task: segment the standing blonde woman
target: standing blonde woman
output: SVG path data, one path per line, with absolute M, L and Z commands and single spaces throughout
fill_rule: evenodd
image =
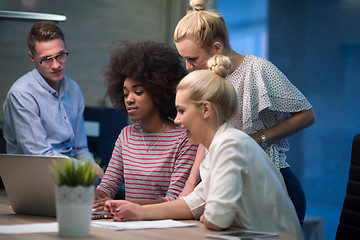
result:
M 208 60 L 212 70 L 203 70 L 195 71 L 186 76 L 178 85 L 175 103 L 177 110 L 175 123 L 187 131 L 190 144 L 203 144 L 209 151 L 200 166 L 202 180 L 192 193 L 185 197 L 169 202 L 142 206 L 131 202 L 117 200 L 107 201 L 105 205 L 106 216 L 113 217 L 115 221 L 147 220 L 160 219 L 199 219 L 208 228 L 212 230 L 222 230 L 232 226 L 253 230 L 267 231 L 290 235 L 296 239 L 303 239 L 295 210 L 286 192 L 286 188 L 281 175 L 267 155 L 253 139 L 243 132 L 233 127 L 229 121 L 236 111 L 237 105 L 236 93 L 232 85 L 224 79 L 231 65 L 231 60 L 227 57 L 219 55 Z
M 286 161 L 286 153 L 290 148 L 286 138 L 313 124 L 315 120 L 315 115 L 311 105 L 305 97 L 286 77 L 279 69 L 270 62 L 252 55 L 241 55 L 232 50 L 229 43 L 228 31 L 224 19 L 219 13 L 205 10 L 206 1 L 189 1 L 193 8 L 179 22 L 174 33 L 174 40 L 179 54 L 185 59 L 187 69 L 192 70 L 205 69 L 207 60 L 215 54 L 221 54 L 230 57 L 233 64 L 226 79 L 231 82 L 237 92 L 238 106 L 237 112 L 231 121 L 234 126 L 248 134 L 263 148 L 275 165 L 280 170 L 283 177 L 290 197 L 296 209 L 300 223 L 304 220 L 306 208 L 306 200 L 301 184 Z M 200 179 L 197 167 L 206 154 L 203 146 L 199 146 L 198 155 L 191 174 L 181 196 L 187 195 L 196 185 Z

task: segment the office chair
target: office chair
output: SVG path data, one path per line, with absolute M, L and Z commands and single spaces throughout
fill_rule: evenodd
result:
M 89 150 L 93 153 L 95 158 L 101 158 L 101 167 L 107 167 L 108 164 L 111 157 L 115 142 L 119 134 L 123 128 L 128 124 L 128 120 L 127 116 L 123 114 L 120 110 L 116 110 L 112 108 L 105 108 L 85 107 L 84 115 L 85 125 L 87 121 L 97 122 L 99 125 L 99 136 L 87 136 Z
M 345 196 L 338 226 L 336 234 L 336 240 L 341 240 L 360 239 L 360 134 L 356 134 L 353 140 L 351 156 L 351 160 L 349 174 L 349 178 L 348 182 Z

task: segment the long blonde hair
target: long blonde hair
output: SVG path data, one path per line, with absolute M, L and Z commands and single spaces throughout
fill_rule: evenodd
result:
M 178 23 L 174 32 L 174 42 L 177 43 L 186 38 L 192 39 L 195 43 L 199 44 L 202 49 L 208 50 L 212 45 L 216 41 L 220 42 L 223 46 L 224 51 L 224 55 L 229 55 L 231 51 L 231 47 L 230 47 L 228 30 L 226 26 L 225 21 L 221 15 L 215 11 L 211 11 L 205 10 L 207 0 L 190 0 L 190 5 L 193 9 L 188 12 Z
M 225 79 L 232 65 L 230 58 L 223 55 L 215 55 L 208 60 L 208 69 L 193 71 L 183 78 L 177 87 L 177 90 L 189 90 L 189 100 L 196 104 L 200 104 L 205 101 L 210 102 L 215 111 L 218 123 L 219 126 L 225 122 L 230 120 L 235 114 L 237 110 L 237 98 L 235 90 L 231 83 Z

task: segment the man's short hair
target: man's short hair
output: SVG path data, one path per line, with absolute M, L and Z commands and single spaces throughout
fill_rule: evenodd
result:
M 34 25 L 27 36 L 27 40 L 28 46 L 30 50 L 32 53 L 36 53 L 36 49 L 35 48 L 36 42 L 39 42 L 52 40 L 57 39 L 62 39 L 65 43 L 65 38 L 63 33 L 59 26 L 53 22 L 49 21 L 40 21 L 34 24 Z

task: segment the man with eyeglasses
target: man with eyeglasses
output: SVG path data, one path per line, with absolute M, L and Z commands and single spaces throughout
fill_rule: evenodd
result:
M 84 125 L 83 114 L 85 105 L 82 93 L 77 83 L 69 78 L 65 74 L 66 62 L 68 55 L 68 51 L 63 32 L 55 23 L 47 21 L 39 21 L 33 26 L 27 37 L 27 42 L 30 50 L 29 53 L 30 60 L 35 64 L 35 68 L 20 78 L 13 84 L 8 93 L 3 107 L 4 113 L 4 137 L 6 141 L 6 149 L 8 154 L 22 154 L 41 155 L 60 156 L 65 155 L 70 157 L 87 161 L 92 161 L 98 169 L 98 175 L 102 176 L 103 173 L 100 167 L 96 165 L 92 156 L 87 147 L 87 139 Z

